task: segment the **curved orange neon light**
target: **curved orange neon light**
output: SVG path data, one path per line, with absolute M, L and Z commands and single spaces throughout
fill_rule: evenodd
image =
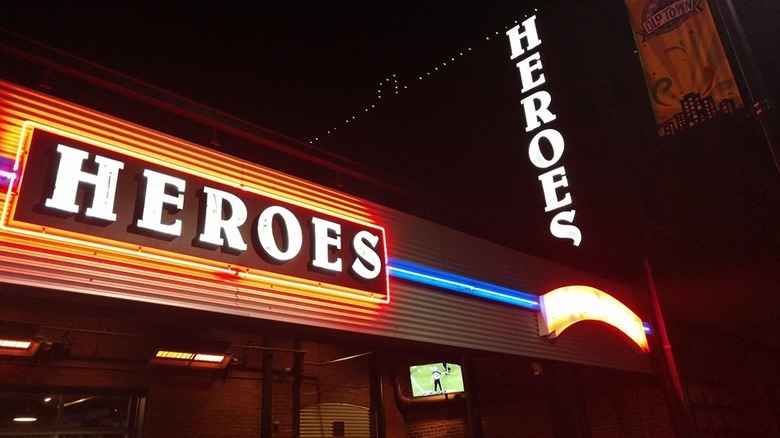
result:
M 571 325 L 581 321 L 591 320 L 604 322 L 616 328 L 626 335 L 644 352 L 649 352 L 649 347 L 641 319 L 632 311 L 618 300 L 606 293 L 593 287 L 578 285 L 573 285 L 556 289 L 540 297 L 540 335 L 555 338 Z

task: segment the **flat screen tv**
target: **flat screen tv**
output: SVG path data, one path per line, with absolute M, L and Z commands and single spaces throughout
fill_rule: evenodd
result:
M 410 366 L 409 371 L 413 397 L 420 397 L 447 394 L 464 393 L 464 387 L 463 378 L 460 365 L 444 362 Z

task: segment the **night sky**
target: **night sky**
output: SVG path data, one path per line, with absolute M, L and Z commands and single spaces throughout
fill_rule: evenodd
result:
M 773 316 L 780 308 L 780 264 L 775 253 L 780 245 L 779 177 L 755 122 L 743 120 L 670 140 L 657 140 L 645 85 L 623 2 L 511 1 L 470 2 L 428 1 L 236 2 L 217 7 L 210 3 L 98 1 L 65 2 L 0 0 L 0 27 L 297 140 L 303 146 L 323 150 L 396 176 L 408 184 L 441 194 L 447 213 L 436 212 L 437 204 L 409 206 L 410 211 L 520 250 L 625 281 L 642 281 L 641 260 L 647 254 L 658 270 L 660 291 L 674 316 L 712 322 L 743 331 L 774 328 Z M 526 156 L 529 138 L 523 131 L 520 82 L 504 32 L 536 10 L 543 43 L 540 49 L 557 125 L 566 138 L 565 167 L 584 242 L 579 248 L 550 236 L 538 174 Z M 777 23 L 770 18 L 780 16 L 780 1 L 734 1 L 771 98 L 780 99 Z M 262 155 L 244 150 L 230 152 L 263 165 Z M 753 318 L 751 328 L 740 326 Z

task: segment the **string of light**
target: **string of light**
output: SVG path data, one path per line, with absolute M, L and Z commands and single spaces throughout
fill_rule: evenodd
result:
M 401 81 L 396 74 L 393 74 L 378 83 L 375 98 L 364 106 L 362 107 L 362 111 L 358 111 L 343 118 L 343 121 L 327 129 L 324 134 L 309 141 L 310 145 L 320 142 L 322 138 L 337 133 L 339 127 L 343 129 L 355 123 L 359 120 L 359 114 L 365 114 L 374 110 L 384 101 L 395 96 L 399 95 L 409 89 L 409 81 Z M 422 73 L 417 75 L 413 81 L 420 82 L 436 76 L 439 73 L 473 51 L 473 47 L 470 46 L 465 49 L 434 65 L 429 69 Z M 499 30 L 485 36 L 483 42 L 489 42 L 496 38 L 491 37 L 504 35 Z M 514 20 L 513 26 L 519 24 L 518 20 Z M 505 26 L 504 31 L 508 30 L 510 26 Z M 524 18 L 529 17 L 526 14 Z M 538 11 L 534 8 L 534 12 Z

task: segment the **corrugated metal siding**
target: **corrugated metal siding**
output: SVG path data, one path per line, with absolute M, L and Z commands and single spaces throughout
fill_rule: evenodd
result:
M 334 437 L 333 422 L 344 422 L 344 434 L 339 436 L 350 438 L 365 438 L 370 436 L 369 412 L 368 408 L 349 404 L 331 403 L 312 405 L 302 409 L 300 414 L 300 438 L 329 438 Z
M 238 281 L 197 278 L 181 274 L 176 269 L 162 265 L 154 270 L 134 266 L 130 263 L 109 262 L 103 254 L 76 247 L 42 254 L 34 249 L 35 241 L 17 236 L 0 234 L 0 281 L 125 299 L 138 300 L 333 329 L 482 350 L 561 360 L 649 372 L 649 358 L 630 352 L 619 337 L 602 331 L 570 330 L 553 344 L 539 338 L 535 312 L 507 305 L 477 299 L 391 279 L 391 303 L 358 305 L 277 293 L 272 290 L 247 287 Z M 627 287 L 511 250 L 406 214 L 322 188 L 333 205 L 349 210 L 385 227 L 390 256 L 538 295 L 563 285 L 587 284 L 610 293 L 630 306 L 635 292 Z M 113 119 L 45 97 L 47 104 L 38 106 L 29 104 L 43 97 L 0 81 L 0 154 L 8 155 L 10 146 L 18 137 L 19 124 L 28 117 L 45 123 L 51 119 L 65 125 L 90 126 L 92 118 L 101 118 L 104 124 Z M 278 173 L 247 163 L 244 170 L 280 190 L 296 184 L 307 185 L 313 198 L 318 194 L 313 185 L 285 175 L 283 183 L 275 184 Z M 135 127 L 136 140 L 163 147 L 170 138 Z M 189 154 L 214 157 L 216 153 L 193 144 L 185 144 Z M 184 144 L 177 139 L 175 148 Z
M 386 227 L 392 257 L 434 267 L 511 288 L 534 294 L 541 294 L 562 286 L 576 284 L 587 284 L 605 291 L 619 298 L 631 298 L 635 292 L 628 287 L 584 272 L 569 268 L 489 242 L 477 238 L 455 230 L 446 228 L 434 223 L 381 207 L 374 207 L 378 215 L 378 221 Z

